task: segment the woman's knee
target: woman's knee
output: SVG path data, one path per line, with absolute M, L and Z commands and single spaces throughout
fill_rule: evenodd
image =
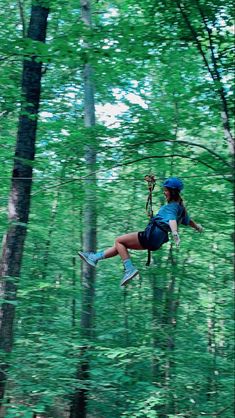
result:
M 113 245 L 117 246 L 119 244 L 125 245 L 123 240 L 123 236 L 120 236 L 115 239 L 115 244 Z
M 120 243 L 120 237 L 118 237 L 116 238 L 114 243 L 115 247 Z

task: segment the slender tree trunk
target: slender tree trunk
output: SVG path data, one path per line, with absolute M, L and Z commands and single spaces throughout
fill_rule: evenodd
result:
M 84 263 L 82 273 L 82 284 L 83 282 L 82 297 L 81 328 L 81 335 L 88 344 L 83 346 L 80 353 L 80 362 L 77 371 L 77 377 L 80 382 L 82 381 L 84 388 L 77 390 L 73 397 L 70 414 L 70 418 L 85 418 L 87 415 L 87 404 L 89 389 L 88 391 L 87 383 L 89 376 L 89 351 L 88 343 L 93 334 L 94 320 L 94 296 L 95 270 Z M 85 61 L 83 74 L 84 86 L 84 122 L 87 129 L 87 145 L 85 151 L 85 157 L 87 170 L 88 174 L 92 174 L 95 170 L 96 162 L 96 149 L 94 132 L 92 128 L 95 126 L 95 106 L 94 95 L 93 72 L 92 68 L 89 62 L 89 57 L 87 56 Z M 83 246 L 85 251 L 96 251 L 96 179 L 94 174 L 86 180 L 85 185 L 84 224 Z M 91 28 L 91 5 L 90 0 L 81 0 L 81 11 L 82 19 L 85 25 Z M 89 44 L 87 44 L 88 55 L 89 53 Z
M 19 120 L 11 188 L 9 199 L 8 215 L 9 221 L 9 228 L 3 240 L 2 256 L 0 270 L 1 281 L 0 284 L 0 298 L 4 300 L 0 312 L 0 349 L 7 353 L 11 352 L 13 344 L 13 325 L 15 313 L 15 303 L 17 287 L 17 278 L 20 274 L 21 265 L 30 207 L 30 197 L 32 181 L 32 169 L 35 152 L 35 145 L 41 88 L 42 63 L 38 57 L 32 55 L 31 59 L 24 60 L 23 66 L 22 89 L 22 108 Z M 32 6 L 31 15 L 28 32 L 28 36 L 32 41 L 45 42 L 46 35 L 47 21 L 49 9 L 41 6 L 36 3 Z M 4 396 L 7 365 L 1 365 L 0 382 L 0 406 Z
M 52 241 L 52 237 L 55 227 L 55 222 L 57 214 L 58 209 L 58 205 L 60 193 L 60 189 L 59 186 L 55 192 L 53 203 L 52 201 L 51 214 L 48 229 L 48 236 L 45 243 L 45 247 L 44 254 L 42 262 L 42 267 L 40 273 L 39 273 L 41 281 L 44 282 L 46 281 L 48 273 L 48 268 Z M 45 307 L 50 307 L 48 290 L 44 288 L 39 290 L 40 298 L 40 308 L 36 311 L 38 311 L 37 319 L 38 323 L 38 329 L 44 329 L 48 326 L 50 322 L 49 318 L 45 319 L 46 317 L 46 310 L 49 309 Z M 56 310 L 54 306 L 53 311 Z
M 166 353 L 167 351 L 165 370 L 165 387 L 168 388 L 169 397 L 168 398 L 168 402 L 166 410 L 167 414 L 175 414 L 175 401 L 171 396 L 171 392 L 169 389 L 172 383 L 172 379 L 174 374 L 175 365 L 174 356 L 175 345 L 176 317 L 176 305 L 175 294 L 176 278 L 174 268 L 175 270 L 176 262 L 173 252 L 173 245 L 171 244 L 169 255 L 169 261 L 171 270 L 170 275 L 170 280 L 166 295 L 165 310 L 165 314 L 164 323 L 166 324 L 167 334 L 167 338 Z
M 52 205 L 51 212 L 51 216 L 48 231 L 48 236 L 45 245 L 45 249 L 42 266 L 42 271 L 41 275 L 43 280 L 45 280 L 47 275 L 47 271 L 48 267 L 50 252 L 52 237 L 53 232 L 55 227 L 55 221 L 57 214 L 58 204 L 60 192 L 58 188 L 55 193 L 54 199 Z
M 165 286 L 166 275 L 165 277 L 166 266 L 164 266 L 162 260 L 159 260 L 160 255 L 157 255 L 157 265 L 156 269 L 157 275 L 154 271 L 151 276 L 152 292 L 152 343 L 154 351 L 152 359 L 152 379 L 154 384 L 158 387 L 164 388 L 165 384 L 165 374 L 164 367 L 162 367 L 165 360 L 166 342 L 164 318 L 164 309 L 166 291 Z M 166 411 L 166 404 L 163 400 L 162 403 L 155 406 L 155 410 L 159 418 L 166 418 L 165 409 Z M 155 350 L 161 350 L 161 356 L 159 360 L 159 355 L 155 355 Z
M 77 271 L 76 254 L 76 249 L 75 245 L 76 241 L 76 235 L 75 231 L 76 227 L 75 221 L 76 219 L 75 198 L 75 191 L 74 186 L 73 184 L 72 193 L 72 239 L 73 245 L 72 252 L 73 250 L 72 259 L 72 279 L 71 283 L 73 292 L 74 294 L 72 298 L 71 305 L 71 320 L 72 330 L 75 331 L 76 323 L 76 299 L 75 295 L 77 282 L 77 276 L 76 269 Z M 78 217 L 81 219 L 82 216 Z
M 162 261 L 160 258 L 160 252 L 157 256 L 156 269 L 151 276 L 152 292 L 152 341 L 154 349 L 164 349 L 164 338 L 163 336 L 164 332 L 162 328 L 163 314 L 163 303 L 165 295 L 165 276 L 161 273 L 165 266 L 162 267 Z M 159 359 L 153 354 L 152 363 L 152 375 L 153 381 L 162 384 L 164 377 L 163 372 L 161 371 Z M 164 205 L 164 198 L 161 194 L 160 199 L 161 206 Z M 161 175 L 164 179 L 165 175 L 165 172 L 161 173 Z M 153 259 L 155 264 L 155 256 L 153 252 Z
M 208 333 L 208 351 L 211 356 L 211 363 L 208 369 L 207 388 L 207 400 L 214 403 L 215 410 L 219 409 L 218 408 L 218 383 L 217 368 L 217 350 L 218 350 L 216 338 L 216 329 L 218 329 L 216 308 L 217 306 L 217 287 L 215 270 L 216 262 L 216 252 L 217 248 L 215 243 L 212 246 L 212 253 L 213 255 L 210 266 L 210 273 L 213 278 L 212 284 L 209 285 L 208 294 L 210 295 L 211 303 L 208 310 L 208 317 L 207 321 Z
M 161 275 L 161 260 L 158 259 L 157 268 L 157 276 L 154 271 L 151 276 L 152 292 L 152 342 L 154 350 L 156 349 L 163 348 L 162 331 L 161 326 L 163 311 L 163 299 L 165 291 L 164 286 L 164 279 Z M 163 375 L 161 371 L 158 357 L 153 354 L 152 363 L 152 373 L 153 381 L 159 384 L 163 379 Z
M 158 329 L 158 333 L 155 334 L 154 342 L 154 346 L 164 350 L 164 368 L 161 372 L 157 361 L 154 365 L 155 379 L 170 395 L 171 391 L 169 389 L 174 369 L 174 362 L 173 358 L 175 345 L 175 335 L 176 313 L 176 309 L 177 305 L 174 299 L 176 279 L 175 277 L 174 270 L 176 262 L 173 256 L 172 244 L 169 253 L 168 263 L 171 269 L 170 274 L 170 281 L 167 289 L 163 288 L 163 282 L 160 288 L 158 283 L 156 287 L 155 278 L 153 282 L 153 294 L 158 305 L 153 304 L 153 323 Z M 169 397 L 169 399 L 165 401 L 165 403 L 156 407 L 159 418 L 165 418 L 175 413 L 175 407 L 174 400 Z M 158 327 L 160 322 L 161 328 Z

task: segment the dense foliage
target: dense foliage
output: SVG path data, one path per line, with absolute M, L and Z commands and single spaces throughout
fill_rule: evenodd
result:
M 4 360 L 10 363 L 6 399 L 5 418 L 32 417 L 35 411 L 46 413 L 48 417 L 70 418 L 70 404 L 74 391 L 85 388 L 88 392 L 87 417 L 220 417 L 231 418 L 233 409 L 233 332 L 232 265 L 233 237 L 231 129 L 232 99 L 232 16 L 232 2 L 219 0 L 171 1 L 99 1 L 92 4 L 92 29 L 82 23 L 79 2 L 52 0 L 46 46 L 33 42 L 25 36 L 30 14 L 30 1 L 10 1 L 0 24 L 4 39 L 0 47 L 0 66 L 2 85 L 0 96 L 1 138 L 1 204 L 0 230 L 3 236 L 7 227 L 7 207 L 20 102 L 22 59 L 33 52 L 42 59 L 44 66 L 30 217 L 20 278 L 12 278 L 18 282 L 14 336 L 14 347 L 12 353 L 3 353 Z M 143 177 L 150 172 L 156 175 L 157 183 L 154 193 L 154 211 L 163 203 L 161 183 L 168 175 L 176 175 L 185 180 L 184 200 L 190 216 L 204 226 L 205 232 L 201 235 L 186 227 L 180 228 L 181 244 L 179 250 L 170 242 L 154 255 L 151 267 L 145 267 L 146 252 L 132 252 L 133 259 L 142 274 L 124 290 L 118 287 L 123 271 L 119 257 L 100 262 L 97 269 L 94 309 L 95 317 L 92 337 L 87 339 L 81 329 L 82 292 L 81 267 L 76 252 L 83 247 L 83 233 L 86 228 L 83 221 L 85 187 L 89 187 L 84 156 L 87 145 L 97 149 L 96 180 L 98 249 L 112 245 L 116 235 L 141 230 L 146 226 L 145 202 L 148 191 Z M 88 60 L 94 71 L 96 126 L 90 129 L 84 128 L 82 68 Z M 90 366 L 87 381 L 80 380 L 76 372 L 85 357 Z

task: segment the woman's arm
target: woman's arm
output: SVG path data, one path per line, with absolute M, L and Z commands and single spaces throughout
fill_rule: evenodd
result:
M 170 220 L 169 223 L 170 228 L 175 242 L 178 247 L 180 243 L 180 240 L 178 232 L 177 224 L 176 220 Z M 198 224 L 191 219 L 190 218 L 189 225 L 190 226 L 199 232 L 203 232 L 204 229 L 203 228 L 200 224 Z
M 195 223 L 192 219 L 190 219 L 189 226 L 190 226 L 199 232 L 203 232 L 204 229 L 203 228 L 200 224 Z
M 180 240 L 177 229 L 177 224 L 176 220 L 170 220 L 169 223 L 170 228 L 175 242 L 177 246 L 180 244 Z
M 170 220 L 169 223 L 170 228 L 172 233 L 173 234 L 178 231 L 177 224 L 176 220 Z

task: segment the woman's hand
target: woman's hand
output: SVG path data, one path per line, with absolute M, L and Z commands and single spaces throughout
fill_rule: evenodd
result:
M 196 223 L 196 228 L 195 228 L 198 232 L 202 233 L 204 230 L 205 229 L 201 226 L 203 225 L 197 224 Z
M 180 242 L 180 238 L 178 234 L 179 233 L 175 231 L 175 232 L 172 233 L 174 241 L 175 241 L 177 247 L 178 245 L 179 247 Z
M 201 233 L 202 232 L 204 231 L 204 227 L 203 229 L 202 225 L 198 224 L 191 219 L 189 223 L 190 226 L 196 230 Z

